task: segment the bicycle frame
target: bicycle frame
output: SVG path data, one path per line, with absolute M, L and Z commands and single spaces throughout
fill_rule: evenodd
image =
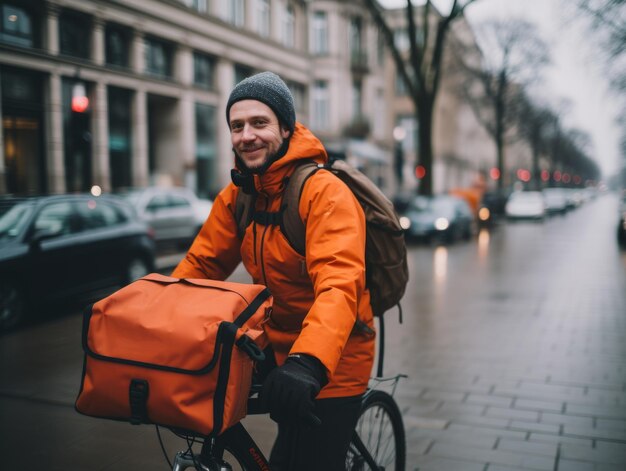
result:
M 240 421 L 219 436 L 204 439 L 201 452 L 193 455 L 190 447 L 186 452 L 177 452 L 173 465 L 172 471 L 182 471 L 189 468 L 207 471 L 228 471 L 232 470 L 231 466 L 223 461 L 224 452 L 227 450 L 245 467 L 246 471 L 271 471 L 268 460 Z M 358 463 L 362 466 L 367 465 L 371 470 L 376 471 L 380 469 L 374 458 L 355 429 L 350 443 L 360 454 Z M 265 413 L 260 410 L 257 398 L 251 398 L 249 404 L 249 413 L 254 414 Z M 393 378 L 375 381 L 377 385 L 383 382 L 394 381 L 391 395 L 387 394 L 391 399 L 399 378 L 406 375 L 399 375 Z M 375 390 L 375 386 L 363 395 L 363 403 Z

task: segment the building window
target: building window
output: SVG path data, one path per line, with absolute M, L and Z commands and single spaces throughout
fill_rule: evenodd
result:
M 60 50 L 61 54 L 84 59 L 89 59 L 91 47 L 91 20 L 89 16 L 73 11 L 63 10 L 59 16 L 59 30 Z
M 250 67 L 239 64 L 236 64 L 234 70 L 234 86 L 246 78 L 254 75 L 254 69 Z
M 33 23 L 33 18 L 30 13 L 22 8 L 11 5 L 1 5 L 1 10 L 2 20 L 0 24 L 0 42 L 26 47 L 34 47 L 35 43 Z
M 282 42 L 284 46 L 291 47 L 295 47 L 295 13 L 294 9 L 292 5 L 287 5 L 284 11 L 283 18 L 281 36 Z
M 172 77 L 173 46 L 167 42 L 151 38 L 145 38 L 145 72 L 151 75 L 170 78 Z
M 352 59 L 357 58 L 361 55 L 362 47 L 362 21 L 360 17 L 351 17 L 349 24 L 349 46 Z
M 245 20 L 245 13 L 244 0 L 223 0 L 224 16 L 225 20 L 235 26 L 240 27 L 244 26 Z
M 130 30 L 121 26 L 113 24 L 107 24 L 105 28 L 105 46 L 106 64 L 125 68 L 129 66 L 130 32 Z
M 385 41 L 383 35 L 379 32 L 377 35 L 377 62 L 379 67 L 384 67 L 385 51 Z
M 312 124 L 314 129 L 319 130 L 327 130 L 329 127 L 329 97 L 328 84 L 326 81 L 316 80 L 313 87 L 313 117 Z
M 200 52 L 193 52 L 194 72 L 194 84 L 199 87 L 206 89 L 214 89 L 214 73 L 215 67 L 213 58 Z
M 208 0 L 184 0 L 184 4 L 190 8 L 191 8 L 201 13 L 207 13 L 208 9 Z
M 215 132 L 216 126 L 215 119 L 216 111 L 215 107 L 208 105 L 196 103 L 195 107 L 196 135 L 196 188 L 197 194 L 201 197 L 214 197 L 219 190 L 218 171 L 216 157 L 216 137 Z
M 132 186 L 131 129 L 131 101 L 132 95 L 131 91 L 115 87 L 108 87 L 108 114 L 111 185 L 114 189 Z
M 257 30 L 259 34 L 264 37 L 268 37 L 270 33 L 270 5 L 269 0 L 257 0 Z
M 353 121 L 357 121 L 362 118 L 362 82 L 359 80 L 354 80 L 352 90 L 352 115 Z
M 302 115 L 306 114 L 306 90 L 305 86 L 299 83 L 291 81 L 286 81 L 287 85 L 291 91 L 294 99 L 294 104 L 297 115 Z
M 312 27 L 313 31 L 312 38 L 312 54 L 323 55 L 328 54 L 328 20 L 326 12 L 321 12 L 319 11 L 314 13 Z

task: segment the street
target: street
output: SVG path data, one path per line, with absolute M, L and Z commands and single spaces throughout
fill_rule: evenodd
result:
M 386 313 L 385 375 L 406 374 L 395 392 L 407 430 L 408 470 L 481 471 L 545 470 L 550 471 L 616 471 L 626 469 L 626 256 L 616 244 L 617 198 L 606 194 L 563 216 L 555 216 L 542 222 L 505 222 L 467 242 L 449 246 L 414 245 L 409 249 L 410 283 L 402 304 L 404 323 L 399 325 L 396 311 Z M 72 408 L 80 383 L 82 364 L 80 308 L 74 308 L 0 337 L 0 454 L 3 470 L 107 470 L 168 469 L 153 426 L 136 426 L 81 416 Z M 245 420 L 254 438 L 268 451 L 275 429 L 268 417 L 252 417 Z M 170 457 L 186 445 L 164 430 L 165 446 Z M 240 269 L 233 279 L 246 281 Z

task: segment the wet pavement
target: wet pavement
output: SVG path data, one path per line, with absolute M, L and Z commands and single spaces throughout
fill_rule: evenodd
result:
M 405 322 L 399 326 L 395 312 L 386 315 L 386 375 L 407 374 L 395 393 L 402 410 L 407 433 L 408 469 L 452 471 L 572 470 L 617 471 L 626 469 L 626 252 L 620 252 L 616 244 L 617 200 L 611 195 L 599 198 L 570 213 L 538 223 L 530 222 L 505 223 L 469 242 L 448 247 L 412 246 L 409 255 L 411 279 L 403 304 Z M 168 469 L 153 428 L 82 417 L 72 407 L 79 386 L 82 361 L 80 342 L 81 316 L 75 308 L 70 315 L 55 315 L 47 322 L 39 322 L 0 337 L 0 468 L 22 470 L 121 470 Z M 268 450 L 276 427 L 265 417 L 251 417 L 245 422 L 264 449 Z M 164 436 L 169 455 L 184 447 L 182 441 L 166 432 Z M 239 269 L 234 279 L 241 281 L 248 279 Z

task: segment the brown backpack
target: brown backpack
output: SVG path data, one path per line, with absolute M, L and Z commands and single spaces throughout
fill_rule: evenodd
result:
M 190 435 L 217 435 L 245 417 L 254 363 L 263 359 L 262 349 L 268 344 L 262 327 L 271 310 L 272 298 L 265 286 L 198 279 L 180 279 L 153 273 L 130 284 L 96 303 L 85 312 L 83 327 L 83 347 L 85 355 L 81 386 L 75 406 L 77 411 L 85 415 L 127 421 L 133 424 L 151 423 L 165 426 Z
M 268 218 L 279 224 L 283 233 L 291 245 L 301 254 L 305 254 L 305 228 L 298 209 L 302 190 L 306 180 L 319 170 L 324 169 L 334 174 L 349 187 L 363 208 L 366 221 L 366 285 L 370 292 L 373 312 L 382 322 L 382 316 L 387 310 L 396 305 L 400 308 L 399 302 L 404 294 L 408 280 L 407 253 L 403 231 L 392 203 L 369 178 L 343 160 L 334 160 L 329 166 L 306 160 L 297 166 L 287 182 L 279 217 Z M 254 196 L 246 194 L 240 189 L 237 196 L 235 208 L 235 218 L 238 224 L 238 233 L 241 239 L 246 229 L 254 217 Z M 382 373 L 382 355 L 379 365 L 379 377 Z M 380 329 L 383 330 L 383 325 L 380 321 Z M 384 335 L 381 331 L 381 343 Z

